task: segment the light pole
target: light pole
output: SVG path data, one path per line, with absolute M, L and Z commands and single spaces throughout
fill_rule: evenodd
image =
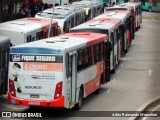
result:
M 93 0 L 92 0 L 92 4 L 91 15 L 91 19 L 93 19 Z
M 55 5 L 55 0 L 54 0 L 52 13 L 50 26 L 49 29 L 48 33 L 48 37 L 49 39 L 50 35 L 52 24 L 54 11 L 55 7 L 54 9 Z

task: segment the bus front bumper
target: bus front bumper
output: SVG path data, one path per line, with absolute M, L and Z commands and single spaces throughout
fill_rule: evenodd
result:
M 62 96 L 58 99 L 54 100 L 39 100 L 25 99 L 18 98 L 14 97 L 9 93 L 8 94 L 8 103 L 11 104 L 17 105 L 32 106 L 39 106 L 54 107 L 64 107 L 64 96 Z

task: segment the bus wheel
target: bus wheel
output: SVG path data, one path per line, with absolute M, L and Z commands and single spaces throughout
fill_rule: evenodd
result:
M 149 13 L 150 12 L 152 11 L 152 7 L 150 6 L 148 9 Z
M 125 53 L 128 53 L 128 45 L 127 48 L 125 51 Z
M 115 71 L 115 69 L 114 67 L 111 71 L 111 73 L 113 73 L 114 75 Z
M 79 110 L 81 109 L 83 98 L 83 94 L 82 87 L 79 92 L 79 95 L 78 102 L 75 106 L 76 109 Z

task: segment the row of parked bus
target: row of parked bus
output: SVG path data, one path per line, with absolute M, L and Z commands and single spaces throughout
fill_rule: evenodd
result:
M 69 33 L 62 34 L 59 36 L 44 39 L 36 41 L 18 45 L 11 47 L 9 51 L 9 47 L 5 51 L 10 52 L 9 58 L 6 57 L 6 62 L 9 61 L 8 89 L 8 100 L 9 104 L 20 105 L 24 105 L 32 107 L 39 106 L 56 107 L 73 108 L 74 106 L 78 109 L 81 108 L 83 99 L 89 95 L 94 92 L 98 92 L 101 84 L 105 84 L 110 81 L 110 72 L 114 72 L 116 67 L 120 61 L 122 56 L 128 51 L 134 38 L 136 30 L 140 27 L 140 23 L 142 22 L 141 11 L 138 9 L 141 9 L 141 5 L 138 3 L 127 3 L 104 9 L 105 13 L 99 15 L 93 19 L 79 25 L 75 27 L 70 28 Z M 15 37 L 19 38 L 15 33 Z M 36 19 L 37 22 L 40 19 Z M 18 26 L 16 30 L 19 30 Z M 23 23 L 19 25 L 23 25 Z

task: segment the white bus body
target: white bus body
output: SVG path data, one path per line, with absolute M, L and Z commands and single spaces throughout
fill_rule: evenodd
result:
M 136 28 L 137 30 L 139 26 L 140 28 L 140 24 L 142 23 L 142 13 L 141 8 L 142 10 L 141 5 L 141 4 L 137 2 L 127 2 L 129 3 L 124 3 L 125 5 L 132 6 L 134 9 L 134 13 L 136 17 Z
M 13 45 L 17 45 L 22 44 L 24 43 L 33 41 L 48 37 L 48 31 L 50 23 L 50 20 L 42 19 L 38 18 L 22 18 L 24 19 L 19 19 L 7 22 L 1 23 L 0 26 L 0 35 L 6 36 L 10 38 L 12 46 Z M 58 35 L 58 25 L 56 21 L 53 21 L 52 24 L 53 31 L 51 32 L 54 33 L 50 36 L 54 36 Z
M 124 33 L 124 37 L 122 41 L 123 45 L 121 46 L 123 46 L 122 50 L 123 48 L 122 52 L 124 52 L 124 53 L 128 51 L 128 43 L 129 35 L 128 37 L 129 29 L 127 29 L 127 23 L 128 25 L 127 21 L 128 22 L 127 18 L 128 20 L 131 13 L 128 11 L 123 11 L 125 12 L 121 11 L 109 11 L 107 12 L 103 13 L 105 14 L 100 15 L 93 19 L 108 18 L 119 19 L 123 20 L 122 21 L 121 25 L 123 25 L 124 32 L 122 33 Z
M 118 27 L 120 26 L 121 22 L 121 20 L 117 20 L 103 19 L 105 20 L 93 19 L 95 20 L 91 20 L 85 23 L 71 29 L 71 32 L 91 32 L 98 33 L 107 34 L 107 35 L 109 39 L 108 39 L 111 43 L 112 51 L 111 49 L 110 62 L 110 70 L 114 70 L 114 69 L 116 65 L 120 59 L 121 53 L 121 48 L 120 41 L 122 40 L 116 40 L 116 32 L 115 32 Z

